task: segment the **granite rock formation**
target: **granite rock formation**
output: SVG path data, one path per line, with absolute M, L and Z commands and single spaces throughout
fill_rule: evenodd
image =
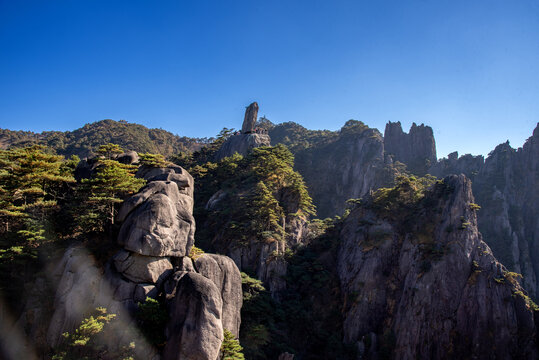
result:
M 255 133 L 255 125 L 257 120 L 258 108 L 258 104 L 255 102 L 247 106 L 241 133 L 230 136 L 222 145 L 215 156 L 215 160 L 218 161 L 226 157 L 231 156 L 236 152 L 242 155 L 247 155 L 251 149 L 262 146 L 270 146 L 270 137 L 264 133 Z
M 523 285 L 536 300 L 539 295 L 539 213 L 537 205 L 539 201 L 539 194 L 537 190 L 539 183 L 539 125 L 521 149 L 513 149 L 508 142 L 498 145 L 485 160 L 480 156 L 465 155 L 457 158 L 457 153 L 450 154 L 449 159 L 443 159 L 429 170 L 430 173 L 439 177 L 454 173 L 463 173 L 473 180 L 473 192 L 477 203 L 481 208 L 478 213 L 478 226 L 479 230 L 497 258 L 510 269 L 523 275 Z
M 241 319 L 242 293 L 240 272 L 232 260 L 224 256 L 205 254 L 198 258 L 196 264 L 187 256 L 193 244 L 195 224 L 192 216 L 193 198 L 193 179 L 185 170 L 177 166 L 163 168 L 141 167 L 136 175 L 148 180 L 147 185 L 123 203 L 117 218 L 123 222 L 117 241 L 123 248 L 102 267 L 82 247 L 72 247 L 64 255 L 55 272 L 54 276 L 58 285 L 52 317 L 47 332 L 47 343 L 53 347 L 58 345 L 64 332 L 72 332 L 86 314 L 97 307 L 106 307 L 109 313 L 118 314 L 127 327 L 136 327 L 133 317 L 138 307 L 137 303 L 145 301 L 147 296 L 165 301 L 170 315 L 165 334 L 167 342 L 163 352 L 164 359 L 217 359 L 223 337 L 223 329 L 228 329 L 238 336 Z M 144 339 L 136 338 L 137 356 L 150 359 L 158 357 L 158 350 L 145 343 Z
M 384 140 L 381 134 L 375 129 L 370 128 L 361 122 L 350 119 L 343 127 L 337 137 L 327 143 L 323 143 L 315 147 L 310 147 L 296 154 L 296 168 L 304 178 L 317 209 L 317 213 L 320 218 L 330 217 L 336 214 L 342 214 L 346 207 L 346 200 L 365 196 L 372 190 L 392 184 L 395 172 L 391 158 L 384 155 Z
M 242 126 L 242 133 L 245 134 L 251 133 L 254 131 L 256 122 L 257 122 L 258 116 L 258 110 L 259 108 L 257 102 L 252 102 L 246 109 L 244 119 Z
M 344 296 L 344 341 L 356 345 L 362 358 L 371 359 L 389 355 L 393 358 L 406 359 L 427 358 L 440 359 L 473 358 L 477 359 L 508 358 L 534 359 L 539 356 L 537 344 L 537 314 L 518 282 L 494 257 L 478 231 L 475 211 L 471 205 L 473 201 L 471 183 L 464 175 L 448 177 L 438 184 L 418 203 L 406 206 L 409 211 L 385 212 L 383 207 L 364 205 L 354 209 L 345 222 L 341 235 L 338 263 L 339 275 Z
M 400 122 L 393 123 L 389 121 L 386 125 L 384 135 L 384 147 L 386 154 L 393 156 L 395 161 L 399 161 L 407 165 L 408 169 L 415 173 L 422 175 L 426 173 L 429 167 L 437 162 L 435 142 L 433 132 L 431 127 L 422 124 L 418 127 L 414 122 L 410 129 L 409 133 L 404 133 Z

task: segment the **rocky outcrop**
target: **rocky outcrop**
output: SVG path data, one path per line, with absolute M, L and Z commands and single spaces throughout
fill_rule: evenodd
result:
M 403 359 L 427 358 L 444 359 L 474 358 L 478 359 L 509 358 L 535 359 L 539 356 L 537 344 L 537 328 L 534 321 L 533 305 L 515 278 L 495 258 L 478 231 L 470 181 L 462 175 L 448 177 L 433 187 L 421 201 L 412 204 L 408 203 L 399 211 L 387 212 L 388 204 L 378 206 L 374 200 L 353 210 L 345 222 L 341 235 L 338 263 L 339 276 L 344 297 L 344 341 L 356 345 L 363 358 L 378 358 L 382 356 Z
M 163 359 L 217 359 L 223 337 L 223 328 L 228 329 L 237 336 L 241 320 L 242 292 L 240 271 L 231 259 L 220 255 L 204 254 L 198 258 L 196 264 L 187 256 L 194 242 L 195 223 L 192 215 L 193 205 L 193 178 L 184 170 L 176 165 L 165 168 L 141 167 L 136 176 L 147 179 L 149 183 L 136 194 L 126 200 L 119 211 L 118 220 L 123 222 L 117 241 L 123 247 L 104 266 L 100 266 L 82 247 L 71 247 L 64 255 L 55 272 L 54 278 L 58 285 L 52 317 L 47 333 L 47 343 L 54 348 L 61 342 L 63 332 L 72 332 L 82 319 L 97 307 L 106 307 L 109 313 L 117 314 L 123 323 L 124 329 L 137 327 L 132 316 L 137 312 L 138 304 L 150 297 L 166 302 L 170 317 L 166 330 L 166 345 L 163 351 Z M 143 338 L 135 340 L 138 358 L 154 358 L 158 351 L 144 342 Z
M 239 153 L 241 155 L 246 155 L 254 148 L 264 146 L 270 146 L 270 139 L 269 135 L 265 134 L 250 133 L 246 134 L 241 134 L 233 135 L 228 138 L 223 144 L 215 156 L 215 160 L 218 161 L 226 157 L 231 156 L 235 153 Z
M 394 156 L 394 160 L 399 161 L 407 165 L 408 169 L 415 173 L 421 175 L 425 174 L 432 164 L 437 162 L 435 142 L 433 132 L 431 127 L 422 124 L 418 127 L 414 122 L 410 129 L 409 133 L 404 133 L 400 122 L 393 123 L 389 121 L 386 125 L 384 135 L 384 146 L 386 154 Z
M 257 120 L 258 108 L 258 104 L 255 102 L 247 106 L 242 127 L 242 131 L 231 136 L 223 143 L 221 147 L 215 155 L 215 162 L 227 157 L 231 156 L 235 153 L 245 156 L 254 148 L 262 146 L 270 146 L 271 140 L 267 134 L 263 133 L 255 133 L 255 125 Z
M 252 102 L 246 109 L 244 119 L 242 126 L 242 133 L 246 134 L 248 133 L 252 133 L 254 130 L 256 122 L 257 122 L 258 116 L 257 117 L 259 107 L 258 106 L 257 102 Z
M 225 256 L 213 254 L 205 254 L 195 259 L 195 264 L 197 272 L 209 279 L 217 286 L 222 298 L 222 324 L 224 328 L 228 330 L 238 338 L 239 332 L 241 321 L 241 316 L 240 312 L 243 300 L 242 298 L 241 277 L 240 271 L 231 258 Z
M 346 207 L 346 200 L 365 196 L 372 190 L 392 184 L 394 172 L 391 158 L 384 157 L 384 140 L 378 130 L 369 128 L 361 122 L 350 119 L 341 130 L 338 137 L 334 141 L 301 151 L 296 154 L 296 168 L 304 178 L 317 209 L 317 215 L 321 218 L 329 217 L 343 213 Z
M 170 302 L 169 321 L 166 330 L 167 342 L 163 354 L 163 360 L 181 360 L 186 359 L 198 360 L 217 359 L 223 337 L 222 312 L 222 298 L 219 290 L 213 281 L 200 274 L 192 272 L 187 272 L 177 280 L 174 297 Z
M 185 172 L 183 174 L 173 173 L 161 174 L 169 178 L 178 176 L 179 180 L 154 180 L 149 182 L 141 191 L 124 202 L 118 214 L 118 220 L 123 222 L 118 239 L 119 243 L 127 250 L 146 256 L 173 256 L 178 257 L 187 255 L 194 242 L 195 222 L 192 214 L 193 206 L 192 196 L 188 193 L 193 191 L 181 187 L 192 182 L 192 177 Z M 158 178 L 160 176 L 154 176 L 149 179 Z M 183 180 L 182 175 L 189 178 Z
M 485 241 L 491 248 L 495 256 L 511 270 L 523 274 L 523 286 L 528 290 L 533 298 L 538 299 L 539 279 L 539 222 L 539 214 L 537 204 L 539 200 L 537 189 L 539 185 L 539 125 L 521 149 L 513 149 L 508 142 L 498 145 L 485 160 L 480 156 L 465 155 L 458 158 L 456 153 L 450 154 L 449 159 L 443 159 L 429 170 L 429 173 L 440 177 L 453 173 L 462 173 L 473 179 L 473 192 L 477 203 L 481 208 L 478 213 L 478 227 Z
M 442 178 L 450 174 L 464 174 L 469 178 L 473 180 L 483 166 L 484 162 L 484 157 L 480 155 L 478 156 L 474 156 L 470 154 L 466 154 L 460 157 L 458 156 L 458 152 L 454 152 L 449 154 L 447 158 L 444 158 L 435 163 L 429 168 L 428 173 L 437 177 Z

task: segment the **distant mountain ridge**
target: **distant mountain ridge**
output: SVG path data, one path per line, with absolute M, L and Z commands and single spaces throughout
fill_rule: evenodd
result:
M 87 124 L 76 130 L 63 132 L 59 131 L 47 131 L 40 133 L 36 133 L 29 131 L 14 131 L 6 129 L 0 129 L 0 148 L 4 149 L 13 146 L 19 147 L 34 144 L 44 145 L 55 149 L 57 153 L 66 156 L 77 155 L 82 158 L 92 156 L 95 150 L 101 145 L 108 143 L 114 143 L 119 145 L 125 150 L 132 150 L 144 153 L 160 153 L 167 156 L 184 151 L 194 151 L 199 149 L 203 144 L 207 143 L 209 139 L 179 136 L 162 129 L 151 129 L 139 124 L 131 123 L 124 120 L 117 121 L 108 119 Z

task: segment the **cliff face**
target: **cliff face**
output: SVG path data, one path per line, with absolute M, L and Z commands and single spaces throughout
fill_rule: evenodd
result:
M 475 358 L 479 359 L 506 358 L 535 359 L 539 354 L 537 348 L 537 327 L 532 303 L 525 295 L 516 278 L 496 260 L 478 232 L 475 212 L 470 204 L 474 202 L 470 181 L 462 175 L 447 177 L 417 202 L 407 196 L 414 193 L 402 186 L 400 195 L 390 194 L 384 199 L 375 200 L 354 210 L 347 219 L 342 230 L 338 261 L 338 268 L 344 300 L 344 340 L 357 346 L 360 354 L 369 359 L 390 356 L 400 359 L 431 358 L 442 359 Z M 391 203 L 393 198 L 409 200 L 395 207 Z
M 458 158 L 454 155 L 442 160 L 428 171 L 435 176 L 443 176 L 453 173 L 463 173 L 473 179 L 473 190 L 476 201 L 482 208 L 478 213 L 478 228 L 498 259 L 510 269 L 522 274 L 524 286 L 535 299 L 538 295 L 539 277 L 539 213 L 537 205 L 539 200 L 537 188 L 539 184 L 539 125 L 521 149 L 514 150 L 508 143 L 501 144 L 494 149 L 485 160 L 480 156 L 465 155 Z
M 393 156 L 395 160 L 406 164 L 409 170 L 420 175 L 425 174 L 428 168 L 437 161 L 435 142 L 433 132 L 431 127 L 422 124 L 418 127 L 414 122 L 410 129 L 409 133 L 404 133 L 400 122 L 393 123 L 387 122 L 384 134 L 384 147 L 386 153 Z
M 370 191 L 392 183 L 395 172 L 391 159 L 385 158 L 383 138 L 377 130 L 369 128 L 361 122 L 350 120 L 341 130 L 338 136 L 331 143 L 324 143 L 314 148 L 309 148 L 296 154 L 296 168 L 303 176 L 317 208 L 319 218 L 330 217 L 343 212 L 346 206 L 346 200 L 365 196 Z

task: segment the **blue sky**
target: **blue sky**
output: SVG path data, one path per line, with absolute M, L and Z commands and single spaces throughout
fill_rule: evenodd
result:
M 412 122 L 428 124 L 435 130 L 439 158 L 457 149 L 460 153 L 487 154 L 499 143 L 509 140 L 513 147 L 519 147 L 530 136 L 539 119 L 539 1 L 460 0 L 360 1 L 234 1 L 197 1 L 0 0 L 0 127 L 35 131 L 52 130 L 72 130 L 87 123 L 107 118 L 126 120 L 188 136 L 214 136 L 223 127 L 241 127 L 244 107 L 253 101 L 259 101 L 260 113 L 274 122 L 295 121 L 311 129 L 339 129 L 347 119 L 357 119 L 383 131 L 386 121 L 400 121 L 407 131 Z

